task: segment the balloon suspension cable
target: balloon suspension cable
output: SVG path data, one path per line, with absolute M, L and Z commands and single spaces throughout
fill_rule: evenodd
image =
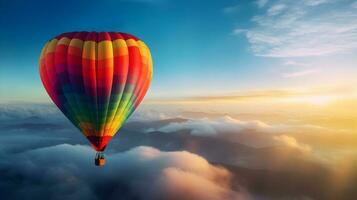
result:
M 105 160 L 104 153 L 102 151 L 98 151 L 96 154 L 95 159 L 95 165 L 98 166 L 104 166 L 105 164 Z

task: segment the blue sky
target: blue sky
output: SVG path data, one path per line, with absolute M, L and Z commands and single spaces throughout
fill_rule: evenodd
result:
M 182 1 L 160 0 L 127 0 L 123 1 L 33 1 L 0 1 L 0 26 L 3 27 L 0 33 L 0 95 L 2 101 L 49 101 L 38 76 L 38 57 L 43 44 L 49 39 L 63 32 L 80 30 L 113 31 L 127 32 L 137 36 L 148 44 L 152 52 L 154 64 L 154 75 L 152 84 L 148 97 L 153 98 L 229 94 L 243 90 L 259 90 L 310 86 L 347 83 L 353 82 L 355 73 L 357 38 L 357 2 L 342 0 L 338 1 L 334 0 L 274 1 L 269 0 L 247 1 Z

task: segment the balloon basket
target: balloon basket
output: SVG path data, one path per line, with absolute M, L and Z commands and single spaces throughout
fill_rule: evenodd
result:
M 95 158 L 95 164 L 96 166 L 100 166 L 100 167 L 105 165 L 105 161 L 106 162 L 104 157 L 104 153 L 102 152 L 97 152 Z

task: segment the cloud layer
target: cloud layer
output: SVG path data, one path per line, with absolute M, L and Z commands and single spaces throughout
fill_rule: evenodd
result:
M 43 198 L 58 199 L 255 199 L 268 199 L 347 199 L 357 195 L 353 186 L 357 186 L 353 156 L 344 156 L 340 145 L 355 141 L 353 135 L 340 133 L 338 138 L 327 129 L 309 125 L 300 126 L 268 123 L 256 120 L 240 120 L 217 113 L 207 113 L 177 112 L 174 119 L 170 114 L 154 109 L 141 110 L 136 119 L 128 122 L 108 146 L 106 153 L 107 165 L 99 169 L 93 166 L 94 152 L 79 131 L 67 121 L 55 120 L 60 116 L 43 115 L 43 107 L 27 107 L 24 112 L 25 117 L 21 116 L 22 107 L 13 107 L 11 113 L 19 114 L 0 121 L 0 140 L 2 144 L 0 148 L 0 195 L 15 199 L 39 199 Z M 333 149 L 323 155 L 315 149 L 322 144 L 313 142 L 333 142 L 340 151 Z M 330 158 L 335 156 L 345 158 L 340 162 Z M 319 155 L 326 156 L 328 163 L 322 160 Z M 27 115 L 28 109 L 32 110 L 31 115 Z
M 231 174 L 223 168 L 211 165 L 203 157 L 187 152 L 163 152 L 151 147 L 138 147 L 126 152 L 114 154 L 107 156 L 108 165 L 100 169 L 94 167 L 92 161 L 94 152 L 88 147 L 63 144 L 29 151 L 18 154 L 3 162 L 0 167 L 2 179 L 0 183 L 2 185 L 0 193 L 10 199 L 19 199 L 30 198 L 34 199 L 38 197 L 50 199 L 163 199 L 237 199 L 245 196 L 233 190 L 230 185 Z
M 192 119 L 185 121 L 181 122 L 177 122 L 171 123 L 156 130 L 163 132 L 176 132 L 182 130 L 189 130 L 191 134 L 196 135 L 215 135 L 221 133 L 235 133 L 240 132 L 244 130 L 260 130 L 264 129 L 266 130 L 271 128 L 270 126 L 260 121 L 242 121 L 234 119 L 228 116 L 223 117 L 214 119 L 202 118 L 204 119 Z M 149 129 L 148 132 L 153 131 L 153 129 Z
M 269 134 L 299 133 L 304 132 L 334 132 L 338 131 L 343 132 L 343 130 L 334 130 L 319 126 L 306 124 L 298 125 L 276 124 L 271 125 L 259 120 L 253 120 L 245 121 L 236 119 L 226 115 L 224 116 L 211 119 L 207 118 L 202 118 L 190 119 L 176 122 L 172 122 L 155 129 L 151 128 L 147 129 L 146 132 L 159 131 L 168 133 L 173 132 L 184 130 L 188 130 L 191 134 L 196 135 L 203 135 L 210 136 L 225 133 L 232 133 L 237 134 L 251 131 L 264 133 Z

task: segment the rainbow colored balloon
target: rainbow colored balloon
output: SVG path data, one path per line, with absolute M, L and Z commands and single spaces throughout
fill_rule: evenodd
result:
M 51 99 L 69 120 L 88 138 L 95 150 L 99 152 L 104 150 L 107 144 L 137 107 L 143 99 L 149 87 L 150 82 L 152 78 L 152 59 L 149 49 L 143 41 L 129 34 L 116 32 L 71 32 L 64 33 L 52 39 L 46 43 L 42 50 L 40 58 L 40 75 L 44 86 Z

